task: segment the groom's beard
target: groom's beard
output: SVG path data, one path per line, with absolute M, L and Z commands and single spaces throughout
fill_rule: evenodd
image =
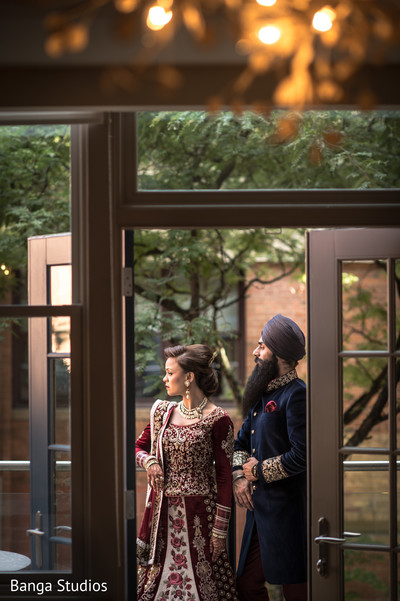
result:
M 248 413 L 260 400 L 263 394 L 266 390 L 269 382 L 278 376 L 278 364 L 277 357 L 274 355 L 272 359 L 263 361 L 259 359 L 256 359 L 256 365 L 248 379 L 243 395 L 242 406 L 242 412 L 244 419 Z

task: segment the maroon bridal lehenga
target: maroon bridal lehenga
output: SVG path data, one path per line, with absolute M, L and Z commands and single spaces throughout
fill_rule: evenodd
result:
M 151 421 L 136 442 L 136 464 L 143 467 L 150 455 L 157 458 L 164 471 L 164 490 L 157 495 L 152 488 L 148 489 L 144 514 L 137 542 L 138 580 L 138 601 L 237 601 L 234 574 L 225 550 L 215 562 L 211 561 L 210 540 L 212 535 L 218 538 L 225 538 L 229 523 L 232 494 L 232 462 L 234 438 L 232 421 L 226 412 L 218 407 L 200 421 L 188 425 L 178 426 L 170 423 L 170 416 L 177 403 L 166 401 L 156 401 L 151 411 Z

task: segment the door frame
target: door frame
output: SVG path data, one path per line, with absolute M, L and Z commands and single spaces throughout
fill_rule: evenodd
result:
M 72 252 L 74 290 L 78 292 L 68 310 L 57 307 L 0 306 L 0 317 L 43 317 L 68 314 L 75 317 L 72 323 L 80 343 L 73 353 L 81 370 L 78 392 L 82 400 L 80 421 L 76 423 L 73 442 L 81 467 L 80 474 L 75 473 L 76 483 L 73 496 L 76 501 L 78 528 L 75 532 L 76 557 L 79 562 L 79 578 L 108 579 L 110 600 L 125 600 L 126 559 L 123 550 L 126 543 L 125 482 L 125 441 L 123 436 L 117 439 L 115 434 L 124 431 L 125 417 L 122 377 L 124 366 L 122 338 L 123 314 L 120 301 L 122 229 L 145 227 L 236 227 L 253 225 L 259 227 L 298 227 L 387 226 L 400 225 L 400 190 L 350 191 L 346 190 L 309 192 L 269 191 L 216 194 L 210 194 L 207 201 L 196 193 L 181 195 L 160 193 L 152 198 L 146 195 L 136 196 L 135 205 L 131 204 L 135 186 L 135 154 L 129 127 L 135 117 L 130 113 L 103 113 L 104 107 L 93 106 L 97 113 L 89 113 L 79 119 L 79 109 L 70 111 L 67 117 L 81 123 L 72 126 L 71 154 L 73 227 L 74 237 Z M 0 122 L 67 122 L 65 111 L 60 117 L 55 110 L 36 103 L 37 112 L 25 116 L 21 110 L 0 114 Z M 9 575 L 0 576 L 0 594 L 9 595 Z M 147 109 L 156 110 L 156 105 L 146 104 Z M 123 109 L 133 111 L 136 107 L 132 104 Z M 98 542 L 107 540 L 107 549 Z M 112 112 L 121 109 L 110 105 Z M 99 300 L 99 290 L 105 291 Z

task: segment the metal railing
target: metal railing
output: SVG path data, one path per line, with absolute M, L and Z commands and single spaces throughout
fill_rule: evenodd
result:
M 372 471 L 388 471 L 389 467 L 389 461 L 385 460 L 381 460 L 377 461 L 343 461 L 344 471 L 365 471 L 363 472 Z M 9 471 L 30 471 L 30 460 L 15 460 L 9 461 L 0 461 L 0 472 Z M 56 460 L 56 469 L 59 471 L 69 471 L 71 468 L 71 460 Z M 136 472 L 144 471 L 144 468 L 137 467 Z M 397 470 L 400 470 L 400 459 L 397 462 Z
M 11 471 L 30 471 L 30 460 L 15 460 L 13 461 L 0 461 L 0 472 Z M 56 471 L 70 471 L 71 467 L 71 460 L 56 460 Z

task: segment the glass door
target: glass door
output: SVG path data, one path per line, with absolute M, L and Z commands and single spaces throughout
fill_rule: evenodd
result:
M 310 327 L 309 350 L 311 503 L 311 564 L 312 598 L 330 601 L 396 601 L 399 595 L 398 572 L 399 443 L 398 439 L 400 372 L 400 229 L 358 229 L 309 232 L 308 237 L 309 323 Z
M 29 356 L 30 458 L 31 505 L 31 525 L 27 532 L 31 539 L 32 569 L 57 570 L 71 570 L 72 525 L 71 520 L 71 457 L 70 424 L 71 400 L 70 387 L 71 353 L 70 333 L 71 329 L 71 317 L 62 315 L 44 318 L 30 319 L 28 328 Z M 31 238 L 28 243 L 29 271 L 28 299 L 30 304 L 71 305 L 71 234 Z

